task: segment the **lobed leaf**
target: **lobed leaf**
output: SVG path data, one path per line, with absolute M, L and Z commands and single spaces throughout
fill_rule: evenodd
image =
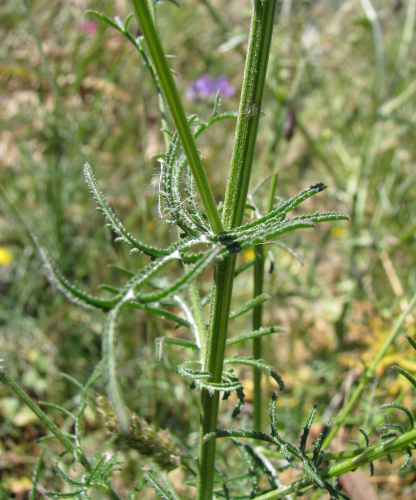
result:
M 88 186 L 97 204 L 99 210 L 106 218 L 108 222 L 108 226 L 118 235 L 117 241 L 121 241 L 131 246 L 135 249 L 149 256 L 156 258 L 165 256 L 169 254 L 169 250 L 163 249 L 158 249 L 144 244 L 133 237 L 124 227 L 116 216 L 105 198 L 103 193 L 99 187 L 91 168 L 89 164 L 85 162 L 84 169 L 84 174 Z

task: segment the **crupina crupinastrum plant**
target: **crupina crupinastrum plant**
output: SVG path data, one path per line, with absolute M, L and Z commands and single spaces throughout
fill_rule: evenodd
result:
M 45 439 L 56 437 L 84 472 L 76 481 L 63 471 L 58 461 L 55 468 L 59 476 L 70 485 L 70 492 L 46 494 L 56 498 L 89 498 L 90 490 L 99 490 L 103 496 L 114 499 L 121 498 L 111 487 L 111 475 L 120 465 L 116 454 L 109 458 L 105 452 L 117 439 L 152 459 L 152 463 L 162 472 L 162 480 L 153 472 L 146 472 L 145 479 L 163 499 L 174 500 L 179 498 L 165 472 L 184 464 L 192 477 L 188 484 L 196 488 L 196 499 L 232 498 L 232 486 L 238 478 L 228 477 L 216 465 L 216 439 L 226 436 L 232 438 L 248 467 L 245 498 L 273 499 L 287 498 L 309 487 L 325 489 L 332 498 L 345 498 L 332 479 L 343 473 L 397 451 L 408 454 L 404 466 L 409 462 L 416 435 L 411 412 L 401 404 L 392 403 L 390 407 L 404 411 L 410 421 L 410 430 L 387 422 L 379 428 L 383 441 L 350 452 L 324 453 L 332 437 L 330 421 L 310 451 L 305 444 L 317 409 L 313 407 L 297 447 L 279 436 L 276 425 L 276 391 L 272 396 L 269 408 L 271 434 L 262 433 L 260 427 L 261 406 L 260 379 L 262 373 L 273 378 L 281 391 L 285 388 L 281 376 L 261 359 L 261 338 L 283 330 L 277 326 L 264 327 L 261 323 L 261 307 L 268 297 L 262 293 L 262 274 L 264 270 L 263 246 L 288 232 L 314 227 L 321 222 L 349 220 L 344 213 L 329 212 L 290 216 L 291 210 L 326 188 L 322 183 L 309 186 L 288 201 L 274 199 L 276 176 L 271 181 L 268 213 L 244 223 L 245 213 L 275 16 L 277 0 L 254 0 L 244 77 L 238 113 L 219 113 L 221 95 L 217 95 L 212 116 L 205 122 L 195 115 L 186 117 L 172 73 L 162 47 L 156 23 L 153 0 L 131 0 L 143 36 L 135 38 L 128 29 L 133 14 L 124 22 L 96 12 L 89 13 L 120 32 L 132 43 L 144 60 L 157 93 L 167 152 L 160 157 L 159 214 L 168 223 L 178 226 L 178 241 L 168 248 L 159 248 L 140 241 L 126 230 L 104 197 L 90 165 L 84 164 L 84 174 L 89 188 L 108 225 L 121 243 L 149 257 L 148 264 L 130 277 L 122 289 L 105 286 L 112 298 L 89 295 L 71 284 L 56 267 L 46 249 L 32 236 L 51 282 L 72 301 L 81 306 L 102 309 L 106 315 L 102 344 L 102 360 L 84 387 L 73 379 L 81 394 L 77 415 L 50 403 L 44 405 L 62 412 L 74 421 L 73 432 L 62 432 L 8 374 L 4 367 L 0 367 L 0 378 L 29 406 L 52 434 Z M 156 342 L 156 354 L 161 357 L 164 344 L 176 345 L 198 352 L 197 357 L 178 366 L 177 370 L 201 396 L 199 455 L 196 466 L 192 466 L 190 457 L 181 455 L 168 431 L 157 431 L 126 408 L 118 380 L 116 355 L 117 323 L 125 308 L 141 310 L 170 320 L 189 331 L 189 336 L 159 338 Z M 237 117 L 234 146 L 224 204 L 220 208 L 214 199 L 197 145 L 197 138 L 218 121 Z M 220 395 L 226 400 L 234 390 L 238 399 L 232 416 L 238 415 L 244 403 L 244 387 L 232 369 L 237 364 L 253 368 L 255 382 L 254 409 L 254 430 L 218 430 L 217 426 Z M 112 437 L 90 458 L 84 453 L 80 423 L 85 411 L 89 391 L 100 376 L 104 378 L 108 396 L 97 399 L 98 408 Z M 230 311 L 234 277 L 249 268 L 252 263 L 255 269 L 255 287 L 253 299 L 237 310 Z M 287 486 L 281 484 L 267 454 L 276 455 L 288 466 L 302 464 L 305 477 Z M 196 279 L 209 268 L 214 268 L 208 325 L 204 315 Z M 254 310 L 253 331 L 227 338 L 230 319 Z M 226 346 L 248 341 L 253 342 L 253 357 L 225 357 Z M 184 270 L 177 280 L 167 285 L 158 279 L 167 267 L 179 261 Z M 255 258 L 236 270 L 236 254 L 251 248 L 257 248 Z M 42 454 L 35 469 L 31 499 L 35 498 L 42 465 Z M 235 439 L 248 438 L 268 444 L 261 451 Z M 337 460 L 338 464 L 325 468 L 321 467 L 322 461 Z M 416 385 L 411 375 L 400 369 L 401 373 Z M 139 491 L 129 493 L 129 498 L 138 498 Z M 174 313 L 172 307 L 183 310 L 181 316 Z M 263 474 L 269 483 L 259 483 Z

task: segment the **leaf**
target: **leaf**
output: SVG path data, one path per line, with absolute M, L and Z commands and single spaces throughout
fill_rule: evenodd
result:
M 66 493 L 50 492 L 46 492 L 46 496 L 50 498 L 65 498 L 63 499 L 71 498 L 75 498 L 79 496 L 80 494 L 84 492 L 84 490 L 82 489 L 80 489 L 74 492 Z
M 323 443 L 328 435 L 331 427 L 334 421 L 333 419 L 330 419 L 325 425 L 320 435 L 320 436 L 314 444 L 314 449 L 313 454 L 312 461 L 316 467 L 319 467 L 324 455 Z M 360 446 L 358 442 L 358 447 Z
M 36 500 L 36 493 L 37 487 L 40 477 L 40 475 L 42 467 L 43 458 L 46 450 L 44 449 L 43 449 L 40 454 L 33 472 L 32 481 L 32 487 L 31 491 L 30 498 L 29 500 Z
M 310 430 L 317 412 L 317 405 L 314 405 L 308 417 L 301 436 L 299 448 L 302 454 L 306 454 L 306 446 L 308 435 L 309 437 Z
M 77 420 L 75 416 L 70 412 L 67 410 L 66 409 L 54 404 L 42 401 L 40 401 L 38 402 L 39 406 L 47 407 L 53 409 L 54 409 L 62 413 L 68 417 L 75 421 Z
M 278 391 L 274 391 L 274 392 L 270 401 L 269 408 L 269 415 L 271 431 L 271 436 L 273 437 L 277 437 L 278 435 L 277 428 L 276 407 L 276 403 L 278 395 Z
M 285 332 L 284 328 L 275 326 L 277 327 L 269 327 L 261 328 L 257 330 L 239 335 L 231 338 L 227 339 L 226 344 L 227 346 L 242 342 L 248 340 L 256 338 L 260 338 L 274 333 L 278 333 Z
M 391 408 L 398 409 L 406 413 L 410 423 L 410 427 L 413 428 L 414 425 L 414 421 L 413 416 L 411 412 L 406 406 L 399 403 L 394 402 L 392 403 L 385 404 L 380 407 L 380 410 L 389 409 Z
M 180 339 L 168 337 L 160 337 L 155 339 L 156 353 L 158 360 L 161 361 L 163 353 L 163 348 L 165 344 L 175 345 L 192 349 L 198 349 L 198 346 L 193 342 L 184 339 Z
M 266 294 L 262 294 L 260 295 L 259 295 L 242 306 L 230 312 L 229 318 L 230 320 L 240 316 L 245 313 L 249 311 L 259 305 L 269 300 L 270 296 Z
M 412 346 L 413 349 L 416 350 L 416 342 L 411 336 L 407 335 L 406 334 L 406 338 L 411 346 Z
M 108 226 L 118 235 L 117 241 L 121 241 L 131 246 L 141 252 L 149 256 L 156 258 L 165 256 L 169 254 L 169 251 L 165 249 L 158 249 L 144 244 L 137 240 L 128 232 L 117 218 L 104 196 L 94 176 L 91 168 L 88 163 L 85 163 L 84 168 L 84 174 L 91 193 L 93 195 L 98 207 L 98 209 L 106 218 L 108 222 Z
M 116 333 L 115 329 L 117 321 L 123 307 L 119 306 L 109 312 L 104 329 L 102 350 L 103 354 L 103 373 L 107 388 L 107 392 L 113 406 L 123 432 L 127 433 L 129 429 L 129 420 L 119 386 L 117 379 L 116 362 L 116 356 L 115 352 L 116 346 Z
M 149 472 L 144 473 L 144 478 L 146 481 L 156 492 L 163 500 L 180 500 L 179 496 L 170 489 L 168 490 L 163 487 L 162 486 L 157 480 L 154 475 Z
M 220 251 L 219 247 L 205 253 L 205 255 L 187 272 L 173 284 L 169 287 L 158 292 L 154 292 L 146 294 L 137 295 L 138 301 L 147 303 L 159 301 L 179 292 L 192 281 L 196 279 L 211 263 L 218 255 Z
M 235 270 L 235 272 L 234 276 L 236 277 L 247 269 L 251 267 L 256 261 L 256 257 L 253 257 L 253 258 L 244 263 Z
M 416 381 L 414 377 L 407 371 L 396 365 L 392 367 L 395 371 L 399 373 L 409 380 L 409 381 L 416 389 Z
M 36 246 L 41 259 L 48 275 L 49 281 L 59 290 L 72 302 L 87 308 L 93 308 L 95 307 L 105 309 L 109 309 L 117 303 L 117 299 L 103 299 L 95 297 L 80 290 L 68 281 L 55 266 L 54 262 L 47 252 L 38 242 L 37 238 L 32 234 L 32 238 Z
M 278 383 L 280 391 L 284 390 L 285 386 L 283 381 L 279 374 L 273 370 L 273 368 L 265 364 L 263 360 L 254 359 L 250 357 L 248 358 L 241 358 L 236 356 L 230 359 L 224 360 L 224 364 L 230 364 L 235 365 L 233 364 L 244 365 L 249 366 L 253 368 L 256 368 L 266 373 L 274 379 Z
M 189 328 L 191 326 L 189 322 L 183 318 L 180 317 L 171 312 L 159 307 L 146 306 L 134 301 L 131 301 L 125 304 L 127 308 L 137 309 L 145 312 L 154 314 L 155 315 L 174 322 L 182 326 Z

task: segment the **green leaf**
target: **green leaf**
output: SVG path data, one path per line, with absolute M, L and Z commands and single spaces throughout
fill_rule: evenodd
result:
M 406 406 L 399 403 L 392 402 L 392 403 L 385 404 L 380 407 L 380 410 L 389 409 L 391 408 L 398 409 L 406 413 L 410 423 L 410 427 L 413 428 L 414 424 L 414 420 L 413 416 L 411 412 Z
M 266 294 L 261 294 L 235 310 L 231 311 L 229 317 L 230 320 L 240 316 L 245 313 L 249 311 L 259 305 L 269 300 L 270 296 Z
M 123 432 L 127 433 L 129 431 L 130 425 L 125 405 L 122 397 L 117 378 L 116 361 L 116 324 L 122 310 L 122 306 L 117 306 L 108 314 L 104 330 L 102 351 L 103 353 L 103 373 L 107 388 L 107 392 L 113 406 Z
M 167 489 L 160 484 L 157 480 L 154 475 L 147 471 L 144 475 L 146 481 L 156 492 L 163 500 L 180 500 L 179 496 L 173 492 L 171 488 Z
M 393 366 L 392 368 L 397 372 L 399 373 L 409 380 L 409 381 L 416 389 L 416 381 L 414 377 L 407 371 L 398 366 Z
M 158 249 L 144 244 L 134 238 L 124 227 L 114 214 L 111 208 L 98 185 L 91 168 L 88 163 L 85 163 L 84 168 L 84 174 L 90 190 L 97 204 L 99 210 L 106 218 L 108 222 L 108 226 L 116 233 L 118 237 L 116 241 L 121 241 L 131 246 L 135 249 L 149 256 L 156 258 L 165 256 L 169 254 L 169 250 L 163 249 Z
M 38 482 L 39 484 L 40 475 L 42 467 L 43 458 L 46 450 L 44 449 L 43 449 L 40 454 L 33 472 L 32 481 L 32 487 L 31 491 L 30 498 L 29 500 L 36 500 L 36 493 Z
M 62 413 L 68 417 L 75 421 L 77 420 L 75 416 L 70 412 L 67 410 L 66 409 L 54 404 L 42 401 L 39 401 L 38 403 L 40 407 L 41 406 L 49 408 L 54 409 Z
M 252 357 L 246 358 L 242 358 L 236 356 L 232 358 L 223 360 L 225 365 L 244 365 L 249 366 L 253 368 L 256 368 L 264 372 L 273 378 L 278 384 L 281 391 L 284 390 L 285 386 L 283 381 L 279 374 L 273 370 L 273 368 L 265 364 L 263 360 L 253 359 Z
M 76 287 L 67 280 L 56 267 L 52 259 L 47 252 L 38 242 L 37 238 L 32 235 L 32 237 L 44 266 L 47 272 L 49 280 L 59 290 L 72 302 L 87 308 L 95 308 L 109 309 L 115 306 L 118 300 L 116 298 L 110 299 L 102 299 L 83 292 Z
M 184 339 L 180 339 L 168 337 L 160 337 L 155 339 L 156 353 L 158 360 L 161 361 L 163 353 L 163 349 L 165 344 L 174 345 L 187 348 L 194 349 L 198 349 L 198 345 L 193 342 Z
M 308 417 L 301 436 L 299 448 L 302 454 L 306 454 L 306 444 L 308 436 L 309 436 L 310 430 L 317 412 L 317 405 L 314 405 Z
M 274 391 L 274 392 L 270 401 L 269 410 L 269 415 L 271 431 L 271 436 L 274 437 L 278 436 L 277 426 L 276 407 L 276 403 L 278 395 L 278 391 Z
M 275 326 L 277 327 L 266 327 L 258 329 L 258 330 L 246 333 L 227 339 L 226 344 L 227 346 L 242 342 L 248 340 L 256 338 L 260 338 L 274 333 L 278 333 L 285 332 L 284 328 Z
M 212 262 L 216 258 L 220 252 L 220 248 L 213 248 L 215 249 L 205 253 L 205 255 L 187 272 L 172 285 L 169 287 L 161 291 L 138 295 L 137 298 L 140 302 L 155 302 L 169 297 L 179 292 L 186 287 L 189 283 L 197 278 Z

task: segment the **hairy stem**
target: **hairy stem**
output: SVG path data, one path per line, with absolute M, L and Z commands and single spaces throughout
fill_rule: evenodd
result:
M 416 438 L 416 429 L 412 429 L 404 434 L 397 438 L 388 439 L 383 442 L 379 442 L 365 449 L 362 453 L 357 456 L 352 457 L 344 461 L 319 471 L 319 475 L 326 480 L 345 474 L 389 454 L 400 451 L 405 451 L 408 446 L 412 446 L 412 444 Z M 313 481 L 307 476 L 306 476 L 286 486 L 257 497 L 258 500 L 277 500 L 299 491 L 313 484 Z
M 262 391 L 261 384 L 262 372 L 255 368 L 253 371 L 253 422 L 254 430 L 260 431 L 262 422 Z M 264 249 L 263 245 L 256 245 L 255 250 L 255 256 L 256 260 L 253 267 L 253 274 L 254 282 L 253 297 L 255 298 L 263 293 L 265 258 Z M 273 207 L 274 199 L 278 176 L 278 171 L 274 170 L 271 179 L 269 190 L 266 213 L 271 212 Z M 253 309 L 253 318 L 252 323 L 254 331 L 262 328 L 263 304 L 260 304 Z M 253 359 L 262 359 L 262 338 L 253 338 Z
M 166 59 L 158 34 L 146 1 L 140 0 L 132 0 L 133 5 L 150 52 L 156 71 L 161 89 L 166 100 L 182 146 L 193 175 L 203 205 L 212 229 L 215 234 L 221 232 L 223 228 L 213 195 L 191 130 L 185 114 L 177 88 L 171 71 Z
M 230 230 L 242 224 L 252 166 L 270 48 L 277 0 L 255 0 L 253 10 L 249 43 L 233 153 L 224 207 L 223 222 L 225 229 Z M 214 283 L 212 292 L 210 325 L 207 346 L 207 357 L 205 367 L 212 375 L 211 381 L 217 383 L 221 382 L 231 300 L 236 260 L 234 255 L 215 265 Z M 218 415 L 219 397 L 218 392 L 212 396 L 204 389 L 202 397 L 199 474 L 197 500 L 211 500 L 212 496 L 215 465 L 215 440 L 203 444 L 202 437 L 216 428 Z

